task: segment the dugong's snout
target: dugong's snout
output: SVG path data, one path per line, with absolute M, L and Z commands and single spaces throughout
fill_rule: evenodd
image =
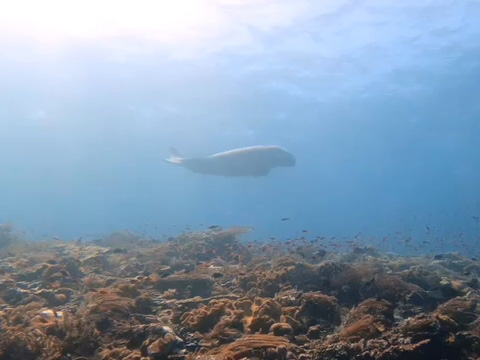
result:
M 283 166 L 294 167 L 296 165 L 296 161 L 295 157 L 291 154 L 288 154 L 288 155 L 285 160 L 285 165 Z
M 294 167 L 296 163 L 296 159 L 295 158 L 292 154 L 285 150 L 282 150 L 282 151 L 278 153 L 278 165 L 281 166 L 290 167 Z

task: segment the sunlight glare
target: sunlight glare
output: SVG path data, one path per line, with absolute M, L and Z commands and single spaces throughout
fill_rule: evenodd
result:
M 42 40 L 51 41 L 73 38 L 90 38 L 124 36 L 142 36 L 155 38 L 165 41 L 175 41 L 194 38 L 198 37 L 201 32 L 208 32 L 217 29 L 220 21 L 215 3 L 207 0 L 177 0 L 173 1 L 157 0 L 139 0 L 135 1 L 121 0 L 86 0 L 82 1 L 52 0 L 37 1 L 33 0 L 19 0 L 7 2 L 0 6 L 0 28 L 1 36 L 21 36 L 34 37 Z

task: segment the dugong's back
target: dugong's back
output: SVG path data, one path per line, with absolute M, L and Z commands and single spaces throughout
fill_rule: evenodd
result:
M 197 173 L 213 175 L 228 176 L 266 176 L 273 167 L 282 166 L 295 166 L 295 158 L 284 149 L 277 146 L 253 146 L 251 147 L 241 148 L 219 153 L 203 158 L 185 159 L 183 165 L 190 170 Z

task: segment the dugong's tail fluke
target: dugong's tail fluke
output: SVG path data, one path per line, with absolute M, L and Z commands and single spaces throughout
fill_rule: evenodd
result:
M 170 157 L 164 161 L 168 161 L 167 162 L 175 164 L 182 164 L 184 160 L 184 159 L 180 154 L 175 148 L 170 148 Z

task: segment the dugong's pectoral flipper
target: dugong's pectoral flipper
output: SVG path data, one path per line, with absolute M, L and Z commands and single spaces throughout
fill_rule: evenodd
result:
M 171 148 L 169 149 L 170 153 L 170 157 L 164 160 L 170 163 L 177 164 L 182 164 L 184 160 L 184 159 L 180 154 L 175 148 Z
M 255 177 L 267 176 L 269 174 L 270 170 L 269 168 L 261 168 L 253 171 L 251 175 Z

